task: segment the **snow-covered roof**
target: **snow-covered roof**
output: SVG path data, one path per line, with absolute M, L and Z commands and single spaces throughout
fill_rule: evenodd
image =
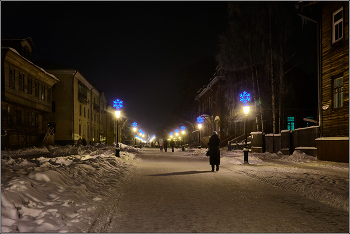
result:
M 38 69 L 44 73 L 57 81 L 59 81 L 58 77 L 57 79 L 53 74 L 47 72 L 47 71 L 40 67 L 35 64 L 21 55 L 14 49 L 10 47 L 2 47 L 1 49 L 5 51 L 10 51 L 14 53 L 18 56 L 22 58 L 24 60 L 29 63 L 33 66 Z

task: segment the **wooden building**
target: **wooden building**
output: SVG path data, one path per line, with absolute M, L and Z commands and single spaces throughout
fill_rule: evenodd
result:
M 316 138 L 317 146 L 317 157 L 321 160 L 325 160 L 343 162 L 349 162 L 349 1 L 326 1 L 328 2 L 317 1 L 313 2 L 299 2 L 296 6 L 301 12 L 299 15 L 305 19 L 313 22 L 317 24 L 319 33 L 318 37 L 319 43 L 318 49 L 319 59 L 319 114 L 320 138 Z M 306 14 L 310 12 L 318 12 L 313 18 Z
M 321 95 L 322 115 L 321 138 L 317 139 L 317 155 L 319 159 L 344 162 L 349 162 L 349 1 L 344 2 L 320 2 L 322 15 L 320 35 L 321 49 Z

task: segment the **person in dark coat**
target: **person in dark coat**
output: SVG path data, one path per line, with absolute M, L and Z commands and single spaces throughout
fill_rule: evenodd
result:
M 166 153 L 167 151 L 168 141 L 165 139 L 164 142 L 164 149 Z
M 220 140 L 216 131 L 214 131 L 212 136 L 210 137 L 209 142 L 208 144 L 210 153 L 209 160 L 212 167 L 212 171 L 214 171 L 214 168 L 216 164 L 216 171 L 220 170 L 219 169 L 220 161 L 220 152 L 219 148 Z
M 171 149 L 172 147 L 172 152 L 174 152 L 174 148 L 175 144 L 174 140 L 172 139 L 170 143 Z

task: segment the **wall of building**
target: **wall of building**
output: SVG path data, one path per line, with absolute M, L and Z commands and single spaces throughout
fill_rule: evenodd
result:
M 321 32 L 322 74 L 322 106 L 328 106 L 328 109 L 322 111 L 323 122 L 322 129 L 324 137 L 337 136 L 349 136 L 349 20 L 349 2 L 322 2 L 322 28 Z M 341 7 L 343 7 L 344 38 L 338 42 L 332 43 L 332 21 L 333 13 Z M 333 79 L 342 76 L 344 84 L 343 87 L 343 107 L 337 108 L 333 108 Z

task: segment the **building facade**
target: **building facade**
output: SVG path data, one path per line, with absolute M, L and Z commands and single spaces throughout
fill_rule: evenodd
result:
M 321 112 L 322 117 L 321 126 L 321 138 L 317 139 L 317 155 L 319 159 L 344 162 L 349 162 L 349 1 L 344 2 L 320 2 L 321 7 L 320 38 L 321 72 L 321 103 L 322 107 Z
M 1 92 L 2 121 L 1 125 L 2 131 L 2 148 L 8 148 L 23 147 L 35 145 L 40 145 L 43 141 L 48 129 L 48 122 L 45 115 L 52 112 L 52 90 L 54 85 L 59 81 L 57 77 L 31 62 L 31 55 L 34 50 L 33 41 L 29 38 L 18 40 L 2 40 L 2 59 Z M 12 47 L 6 47 L 7 45 Z

